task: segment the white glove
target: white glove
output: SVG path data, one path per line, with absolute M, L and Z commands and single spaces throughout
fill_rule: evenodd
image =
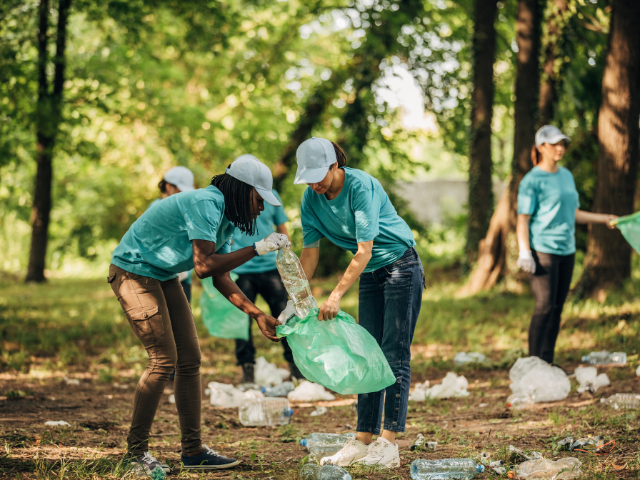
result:
M 519 252 L 519 257 L 517 263 L 517 267 L 521 269 L 525 272 L 531 274 L 535 274 L 536 268 L 536 264 L 534 259 L 530 250 L 524 250 Z
M 182 272 L 178 274 L 178 278 L 180 282 L 182 282 L 188 278 L 190 271 L 186 271 L 188 272 Z
M 253 244 L 256 251 L 256 253 L 260 256 L 270 252 L 278 250 L 284 247 L 290 247 L 291 245 L 287 235 L 276 233 L 272 233 L 260 241 Z
M 281 313 L 277 319 L 280 324 L 285 325 L 290 318 L 296 315 L 296 311 L 293 302 L 289 300 L 286 307 Z

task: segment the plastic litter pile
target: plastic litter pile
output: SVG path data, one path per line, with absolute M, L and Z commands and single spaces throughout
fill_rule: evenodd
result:
M 430 442 L 426 441 L 426 440 L 422 434 L 418 434 L 415 442 L 411 445 L 410 450 L 413 451 L 419 450 L 420 451 L 429 451 L 427 450 L 435 451 L 437 447 L 437 442 Z
M 465 397 L 469 395 L 467 390 L 468 386 L 468 382 L 464 376 L 459 376 L 452 372 L 449 372 L 445 377 L 441 383 L 429 388 L 429 382 L 417 385 L 409 397 L 410 400 L 419 402 L 424 401 L 428 398 L 439 399 L 444 399 L 454 397 Z
M 462 365 L 472 363 L 483 363 L 486 359 L 486 355 L 476 352 L 460 352 L 455 355 L 453 360 L 456 365 Z
M 256 359 L 255 370 L 255 380 L 258 385 L 263 386 L 273 386 L 281 384 L 286 379 L 290 376 L 290 372 L 286 369 L 278 368 L 276 365 L 269 362 L 263 357 L 259 357 Z
M 604 387 L 610 385 L 609 379 L 606 373 L 602 373 L 598 375 L 596 367 L 578 367 L 575 371 L 576 380 L 579 384 L 579 388 L 576 390 L 580 393 L 587 391 L 594 393 L 601 387 Z
M 559 367 L 553 367 L 538 357 L 528 357 L 518 359 L 510 371 L 509 376 L 512 383 L 510 387 L 513 394 L 506 400 L 513 408 L 519 408 L 534 403 L 560 401 L 567 397 L 571 389 L 570 381 L 566 374 Z
M 569 457 L 554 461 L 547 459 L 529 460 L 515 467 L 515 471 L 517 478 L 525 480 L 541 479 L 558 480 L 569 480 L 574 478 L 578 478 L 581 474 L 580 468 L 581 464 L 580 460 L 574 457 Z
M 225 384 L 214 382 L 210 382 L 208 386 L 210 393 L 210 402 L 212 406 L 223 408 L 234 408 L 239 407 L 248 399 L 264 397 L 264 394 L 258 390 L 254 390 L 242 391 L 229 384 Z
M 572 437 L 567 437 L 557 443 L 558 447 L 562 450 L 572 451 L 576 450 L 597 453 L 604 452 L 608 453 L 606 446 L 610 445 L 613 446 L 613 442 L 606 442 L 603 436 L 590 436 L 576 440 Z
M 335 396 L 328 392 L 323 386 L 307 381 L 302 381 L 296 388 L 287 395 L 288 399 L 293 402 L 304 402 L 327 401 L 331 401 L 335 399 Z
M 487 452 L 482 452 L 481 457 L 481 462 L 490 468 L 499 475 L 503 475 L 507 473 L 507 469 L 503 466 L 504 462 L 500 460 L 491 461 L 491 455 Z
M 426 393 L 429 388 L 430 382 L 426 381 L 422 384 L 418 383 L 414 388 L 414 390 L 410 393 L 409 400 L 412 401 L 422 402 L 426 400 Z

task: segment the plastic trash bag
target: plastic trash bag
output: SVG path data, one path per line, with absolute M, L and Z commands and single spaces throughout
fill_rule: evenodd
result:
M 295 362 L 305 378 L 341 394 L 355 394 L 377 392 L 393 384 L 396 380 L 386 359 L 375 339 L 362 327 L 357 324 L 354 318 L 340 310 L 336 319 L 325 321 L 318 320 L 318 309 L 314 307 L 304 319 L 294 317 L 285 325 L 277 326 L 277 337 L 287 337 L 288 343 L 292 350 Z
M 467 390 L 468 386 L 468 382 L 464 376 L 458 376 L 452 372 L 448 372 L 441 384 L 436 385 L 426 390 L 425 395 L 426 398 L 444 399 L 452 397 L 465 397 L 469 395 Z
M 596 367 L 577 367 L 575 371 L 576 380 L 579 384 L 578 393 L 583 393 L 584 391 L 588 391 L 594 394 L 600 387 L 604 387 L 610 385 L 610 381 L 606 373 L 602 373 L 598 375 Z
M 568 395 L 571 389 L 570 381 L 566 374 L 558 367 L 553 367 L 543 360 L 537 357 L 527 357 L 518 359 L 510 371 L 509 376 L 513 383 L 510 386 L 513 393 L 507 400 L 509 403 L 514 398 L 530 397 L 535 403 L 559 401 L 565 399 Z
M 426 393 L 430 385 L 429 381 L 426 381 L 422 384 L 418 383 L 410 394 L 409 399 L 410 401 L 423 402 L 426 400 Z
M 324 386 L 306 381 L 302 381 L 299 386 L 287 395 L 288 401 L 297 402 L 305 402 L 328 401 L 335 400 L 335 396 L 325 390 Z
M 636 213 L 618 218 L 614 225 L 620 230 L 624 237 L 633 249 L 640 254 L 640 212 L 636 212 Z
M 211 382 L 207 385 L 210 391 L 210 402 L 212 406 L 223 408 L 235 408 L 241 406 L 247 399 L 264 397 L 262 392 L 251 390 L 244 392 L 240 391 L 232 385 L 215 382 Z
M 288 369 L 279 368 L 274 364 L 268 362 L 263 356 L 256 358 L 255 371 L 255 381 L 259 386 L 268 387 L 279 385 L 287 378 L 290 377 L 290 373 Z
M 201 313 L 204 324 L 212 336 L 225 339 L 237 339 L 248 340 L 250 323 L 249 316 L 238 309 L 230 302 L 214 287 L 211 278 L 202 279 L 202 284 L 204 290 L 200 298 Z M 230 274 L 234 281 L 239 277 L 235 274 Z

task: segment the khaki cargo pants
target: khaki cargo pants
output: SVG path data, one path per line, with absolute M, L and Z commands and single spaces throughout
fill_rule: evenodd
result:
M 195 325 L 190 307 L 178 278 L 162 281 L 128 272 L 112 264 L 109 269 L 108 280 L 124 311 L 131 327 L 147 351 L 150 360 L 138 383 L 135 394 L 132 421 L 127 441 L 129 453 L 136 456 L 148 451 L 148 441 L 153 420 L 168 378 L 175 368 L 175 399 L 180 422 L 182 449 L 183 453 L 192 453 L 201 450 L 201 379 L 200 374 L 201 354 Z

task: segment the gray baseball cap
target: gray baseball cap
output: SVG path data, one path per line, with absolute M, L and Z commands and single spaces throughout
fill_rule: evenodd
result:
M 248 154 L 238 156 L 226 170 L 225 173 L 237 179 L 254 187 L 262 198 L 268 203 L 277 207 L 282 205 L 272 192 L 273 179 L 270 169 L 255 157 L 255 156 Z
M 298 167 L 294 181 L 294 184 L 304 184 L 317 183 L 323 180 L 331 166 L 338 161 L 333 144 L 327 139 L 313 137 L 305 141 L 298 147 L 296 154 Z
M 570 138 L 562 133 L 559 128 L 552 125 L 545 125 L 538 130 L 535 136 L 535 141 L 536 147 L 538 147 L 545 143 L 551 144 L 555 144 L 562 140 L 570 141 Z
M 167 183 L 174 185 L 182 192 L 194 190 L 194 176 L 192 172 L 187 168 L 183 166 L 174 167 L 167 171 L 163 178 Z

